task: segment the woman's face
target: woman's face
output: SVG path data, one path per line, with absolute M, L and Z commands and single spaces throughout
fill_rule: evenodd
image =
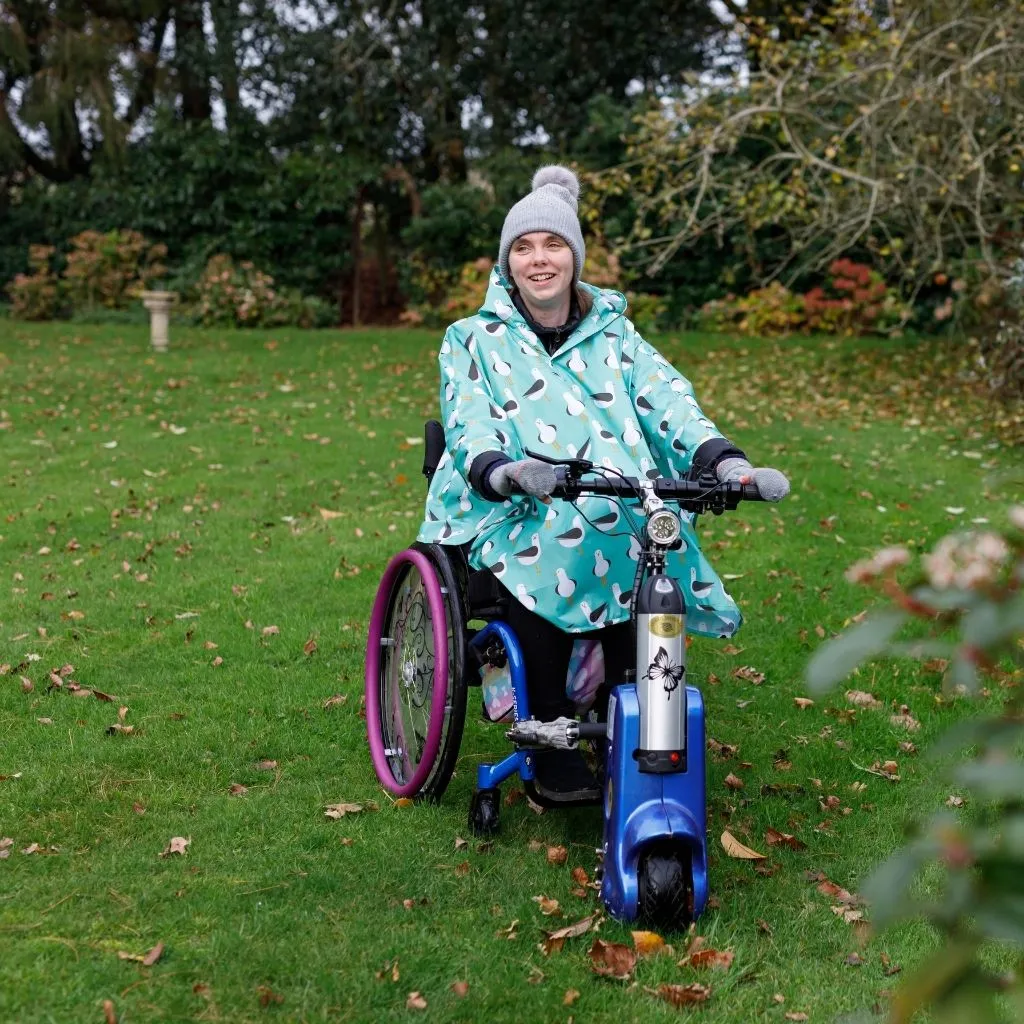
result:
M 564 299 L 572 285 L 574 273 L 574 260 L 572 251 L 560 236 L 546 232 L 534 232 L 518 237 L 513 244 L 509 256 L 509 266 L 512 278 L 529 306 L 533 308 L 557 307 Z

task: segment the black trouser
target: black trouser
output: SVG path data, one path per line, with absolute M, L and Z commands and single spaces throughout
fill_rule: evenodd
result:
M 572 634 L 565 632 L 524 607 L 515 597 L 510 595 L 507 621 L 520 641 L 527 677 L 527 688 L 531 714 L 544 722 L 561 716 L 574 717 L 574 704 L 566 695 L 566 678 L 574 641 L 579 636 L 591 636 L 595 634 Z M 606 680 L 615 683 L 623 681 L 626 670 L 634 670 L 635 655 L 631 626 L 629 621 L 601 628 L 596 633 L 603 646 Z

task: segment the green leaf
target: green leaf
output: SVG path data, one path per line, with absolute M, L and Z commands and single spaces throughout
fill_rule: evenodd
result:
M 903 917 L 908 916 L 916 912 L 911 893 L 911 886 L 917 874 L 926 863 L 934 858 L 938 851 L 938 843 L 930 835 L 919 838 L 901 849 L 877 866 L 861 887 L 862 894 L 871 906 L 873 923 L 880 929 Z
M 894 609 L 875 613 L 834 639 L 824 644 L 815 651 L 806 669 L 806 678 L 812 693 L 825 691 L 844 679 L 863 662 L 887 651 L 887 646 L 891 638 L 908 617 L 905 612 Z
M 956 781 L 972 789 L 977 795 L 994 800 L 1018 800 L 1024 791 L 1024 762 L 1017 760 L 987 760 L 971 762 L 960 766 L 954 771 L 953 776 Z

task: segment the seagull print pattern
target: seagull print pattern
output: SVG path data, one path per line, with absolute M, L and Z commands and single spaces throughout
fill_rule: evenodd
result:
M 471 567 L 490 570 L 519 602 L 569 633 L 588 633 L 627 619 L 640 548 L 619 505 L 603 497 L 583 497 L 574 505 L 558 499 L 546 504 L 524 495 L 499 502 L 489 502 L 468 485 L 472 460 L 484 452 L 502 452 L 512 459 L 523 459 L 527 448 L 558 458 L 575 456 L 629 476 L 685 476 L 700 443 L 722 436 L 702 411 L 686 378 L 639 336 L 626 316 L 626 301 L 620 293 L 583 284 L 593 306 L 555 355 L 551 357 L 512 303 L 506 281 L 495 267 L 480 313 L 451 325 L 440 346 L 440 419 L 445 428 L 447 450 L 431 483 L 418 539 L 426 543 L 468 544 Z M 730 637 L 741 624 L 741 614 L 699 547 L 690 517 L 683 518 L 681 550 L 668 553 L 667 569 L 680 580 L 687 600 L 687 628 L 693 633 Z

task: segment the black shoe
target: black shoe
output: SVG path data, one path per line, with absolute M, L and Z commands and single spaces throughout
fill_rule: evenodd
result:
M 523 783 L 527 793 L 538 803 L 544 806 L 600 802 L 601 790 L 598 780 L 587 765 L 580 750 L 539 749 L 533 752 L 534 770 L 534 781 Z

